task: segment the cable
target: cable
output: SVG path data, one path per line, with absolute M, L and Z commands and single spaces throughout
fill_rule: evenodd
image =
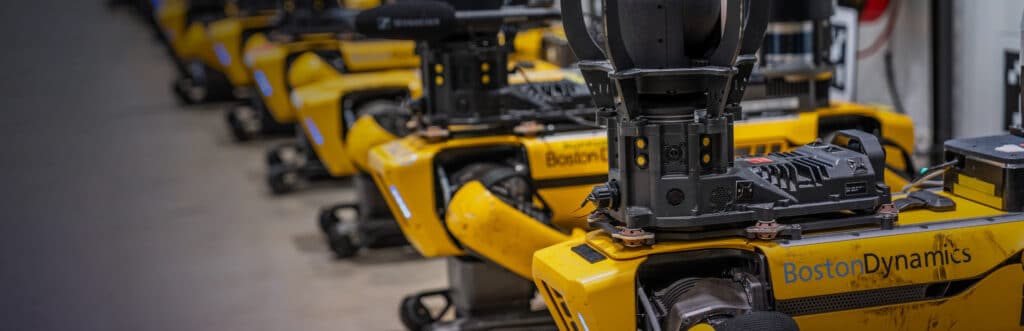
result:
M 896 111 L 901 114 L 906 114 L 906 110 L 904 107 L 903 102 L 896 85 L 891 47 L 884 52 L 884 59 L 885 75 L 891 100 Z
M 902 3 L 901 1 L 894 1 L 889 4 L 892 8 L 885 27 L 880 35 L 872 42 L 868 48 L 864 49 L 857 49 L 857 60 L 862 60 L 872 56 L 889 43 L 895 27 L 895 25 Z
M 938 176 L 942 175 L 947 169 L 940 169 L 942 170 L 935 171 L 926 175 L 925 176 L 906 185 L 902 188 L 901 193 L 906 193 L 915 187 L 919 186 Z
M 951 160 L 934 166 L 922 168 L 921 170 L 921 174 L 918 179 L 932 172 L 936 171 L 943 170 L 957 164 L 959 162 L 956 160 Z
M 930 180 L 945 173 L 950 168 L 958 163 L 958 160 L 953 160 L 931 167 L 922 168 L 922 175 L 905 186 L 901 189 L 901 193 L 906 193 L 915 187 L 925 184 Z

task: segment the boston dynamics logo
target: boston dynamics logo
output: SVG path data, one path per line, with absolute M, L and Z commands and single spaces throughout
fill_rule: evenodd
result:
M 783 264 L 783 274 L 785 283 L 820 281 L 826 279 L 853 277 L 865 274 L 877 274 L 884 278 L 888 277 L 895 272 L 902 270 L 912 270 L 924 268 L 935 268 L 950 265 L 969 263 L 973 260 L 969 248 L 963 248 L 951 247 L 947 244 L 941 249 L 891 255 L 871 253 L 865 253 L 861 258 L 832 260 L 827 259 L 822 263 L 812 264 L 799 264 L 788 262 Z

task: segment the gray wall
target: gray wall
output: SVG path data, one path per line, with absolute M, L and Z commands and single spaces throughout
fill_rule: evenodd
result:
M 1020 48 L 1020 33 L 1019 29 L 1022 12 L 1024 12 L 1024 0 L 959 0 L 954 2 L 954 30 L 956 47 L 954 51 L 954 90 L 956 94 L 954 98 L 954 133 L 956 137 L 986 135 L 1005 131 L 1003 116 L 1004 112 L 1004 52 L 1008 49 L 1016 50 Z
M 894 31 L 888 46 L 892 50 L 895 84 L 907 112 L 915 121 L 916 152 L 927 151 L 930 146 L 932 126 L 931 116 L 932 108 L 932 78 L 930 1 L 912 0 L 894 0 L 894 4 L 901 4 Z M 857 101 L 862 103 L 892 105 L 885 74 L 884 57 L 885 48 L 869 57 L 861 60 L 858 64 Z M 885 27 L 890 11 L 876 21 L 860 24 L 859 49 L 865 49 L 875 40 Z

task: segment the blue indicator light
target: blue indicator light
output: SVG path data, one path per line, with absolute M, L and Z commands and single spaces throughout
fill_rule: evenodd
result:
M 402 214 L 407 220 L 411 218 L 411 213 L 405 203 L 403 199 L 394 185 L 390 185 L 389 188 L 391 194 L 395 200 Z
M 270 97 L 273 93 L 273 89 L 267 78 L 264 73 L 260 70 L 256 70 L 254 73 L 254 78 L 261 93 L 266 97 Z
M 226 67 L 231 64 L 231 57 L 224 45 L 220 43 L 217 43 L 214 48 L 215 48 L 215 52 L 218 59 L 221 64 Z
M 318 146 L 323 144 L 323 137 L 320 132 L 318 128 L 312 119 L 307 117 L 304 121 L 307 131 L 313 140 Z

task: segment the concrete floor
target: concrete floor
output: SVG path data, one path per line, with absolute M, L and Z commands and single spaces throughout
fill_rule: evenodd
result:
M 0 330 L 398 330 L 397 303 L 403 294 L 445 285 L 443 260 L 423 260 L 408 248 L 371 252 L 351 261 L 333 261 L 321 241 L 314 220 L 319 206 L 356 198 L 346 188 L 321 189 L 283 197 L 271 196 L 264 183 L 263 151 L 274 142 L 232 144 L 223 123 L 223 106 L 183 108 L 171 96 L 172 65 L 148 30 L 126 10 L 110 11 L 100 1 L 13 1 L 0 12 L 0 28 L 3 32 L 0 79 L 0 173 L 3 179 L 0 188 Z

